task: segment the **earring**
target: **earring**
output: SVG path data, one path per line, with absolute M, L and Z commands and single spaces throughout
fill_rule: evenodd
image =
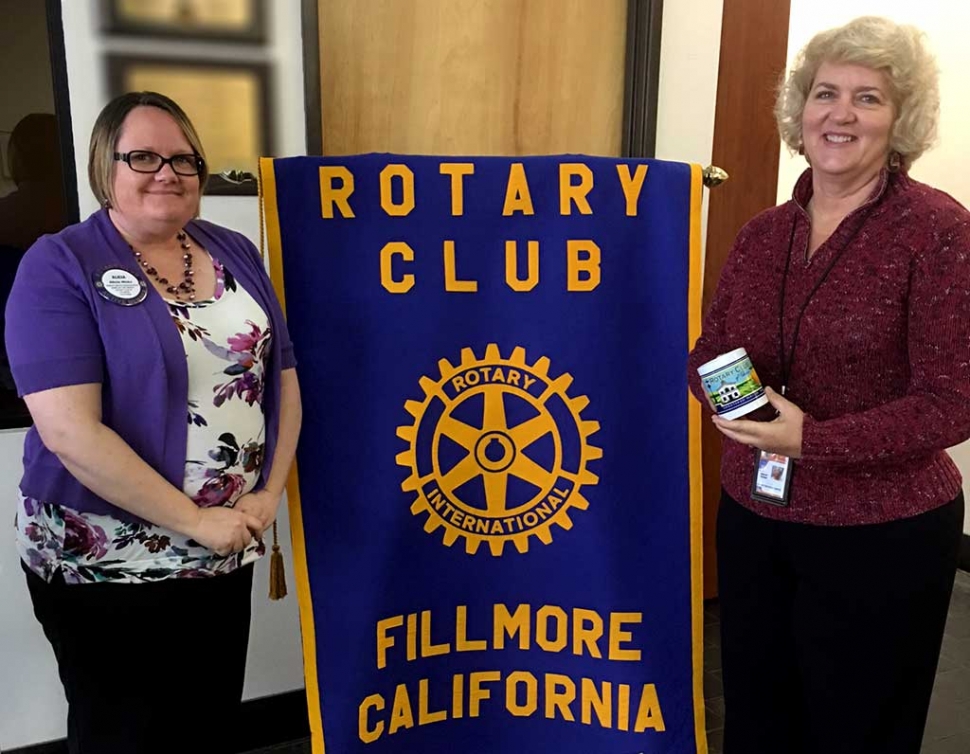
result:
M 888 157 L 887 167 L 890 172 L 899 172 L 902 166 L 902 157 L 897 151 L 891 151 Z

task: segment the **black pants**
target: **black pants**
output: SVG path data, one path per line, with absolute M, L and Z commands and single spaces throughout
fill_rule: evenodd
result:
M 919 754 L 958 558 L 964 511 L 963 494 L 934 511 L 907 519 L 869 526 L 823 527 L 772 521 L 748 511 L 724 493 L 717 525 L 722 654 L 725 703 L 725 754 Z
M 146 584 L 65 584 L 59 576 L 49 584 L 24 567 L 35 614 L 53 648 L 68 703 L 68 747 L 71 754 L 152 754 L 162 752 L 213 754 L 235 750 L 241 735 L 239 715 L 250 627 L 253 565 L 211 578 L 175 579 Z

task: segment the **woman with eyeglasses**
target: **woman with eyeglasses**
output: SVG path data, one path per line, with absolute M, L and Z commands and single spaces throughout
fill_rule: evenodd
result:
M 67 699 L 69 751 L 80 752 L 229 751 L 241 725 L 238 717 L 247 655 L 253 563 L 264 554 L 262 535 L 275 519 L 299 433 L 301 410 L 293 349 L 281 311 L 257 250 L 243 235 L 197 218 L 207 171 L 203 148 L 191 122 L 177 104 L 159 93 L 122 94 L 103 109 L 91 135 L 88 179 L 102 207 L 84 222 L 38 240 L 25 255 L 8 301 L 6 339 L 13 376 L 35 422 L 26 437 L 16 525 L 18 546 L 36 616 L 54 650 Z

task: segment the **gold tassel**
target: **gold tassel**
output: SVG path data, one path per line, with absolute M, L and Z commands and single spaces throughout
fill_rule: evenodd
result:
M 273 541 L 270 564 L 269 600 L 281 600 L 287 595 L 284 564 L 278 541 L 277 523 L 274 519 L 273 526 Z M 259 168 L 259 177 L 257 181 L 259 229 L 259 250 L 261 259 L 265 258 L 265 210 L 262 175 L 262 164 Z
M 270 574 L 269 599 L 274 600 L 279 600 L 283 598 L 287 595 L 287 588 L 285 578 L 284 562 L 278 541 L 277 523 L 274 520 L 273 527 L 273 540 L 272 551 L 270 561 Z

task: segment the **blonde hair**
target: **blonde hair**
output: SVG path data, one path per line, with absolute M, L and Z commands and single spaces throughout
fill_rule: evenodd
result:
M 89 184 L 100 205 L 109 206 L 114 205 L 113 178 L 117 162 L 114 155 L 125 119 L 132 110 L 140 106 L 155 107 L 169 114 L 176 122 L 195 154 L 203 160 L 199 176 L 200 197 L 209 176 L 209 171 L 201 141 L 191 121 L 178 104 L 164 95 L 154 92 L 144 91 L 127 93 L 116 97 L 103 108 L 96 121 L 90 139 L 88 166 Z
M 780 136 L 791 151 L 796 152 L 802 149 L 802 114 L 818 70 L 823 63 L 847 63 L 861 65 L 885 73 L 891 88 L 890 94 L 895 110 L 895 118 L 890 135 L 890 151 L 899 154 L 901 170 L 907 170 L 936 140 L 939 112 L 938 70 L 935 58 L 926 46 L 924 34 L 914 26 L 899 24 L 883 17 L 868 16 L 855 19 L 846 25 L 819 33 L 799 52 L 788 75 L 780 84 L 774 110 Z

